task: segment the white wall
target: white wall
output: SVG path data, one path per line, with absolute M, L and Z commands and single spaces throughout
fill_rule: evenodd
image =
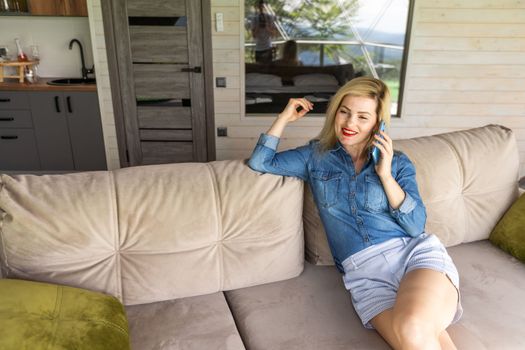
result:
M 43 77 L 81 77 L 81 61 L 78 47 L 76 43 L 71 51 L 68 47 L 70 40 L 77 37 L 83 45 L 86 64 L 89 68 L 93 63 L 93 58 L 88 19 L 83 17 L 9 16 L 2 16 L 0 22 L 0 46 L 8 46 L 9 54 L 16 57 L 17 51 L 14 39 L 19 38 L 24 52 L 30 56 L 30 45 L 38 45 L 40 53 L 40 63 L 38 69 L 38 74 Z
M 414 14 L 402 114 L 400 118 L 393 121 L 390 132 L 394 138 L 405 138 L 452 131 L 496 123 L 504 125 L 514 130 L 520 151 L 521 167 L 521 176 L 525 176 L 525 2 L 517 0 L 417 0 Z M 226 76 L 228 88 L 215 88 L 216 127 L 228 126 L 228 137 L 216 137 L 217 159 L 248 158 L 260 133 L 266 131 L 275 117 L 245 117 L 240 99 L 243 93 L 242 29 L 243 0 L 211 0 L 213 28 L 212 36 L 214 76 Z M 323 122 L 322 118 L 306 118 L 288 126 L 281 144 L 281 150 L 303 144 L 318 133 Z M 225 21 L 225 31 L 221 33 L 215 32 L 215 16 L 216 12 L 223 12 Z

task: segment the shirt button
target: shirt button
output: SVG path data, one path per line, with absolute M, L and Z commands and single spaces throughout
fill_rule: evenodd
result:
M 365 236 L 364 239 L 365 242 L 369 242 L 369 237 L 367 236 Z
M 353 205 L 351 209 L 353 214 L 356 214 L 356 207 L 354 206 Z
M 354 180 L 356 180 L 356 176 L 354 174 L 352 177 L 352 180 L 356 181 Z
M 354 198 L 355 196 L 355 192 L 351 192 L 350 195 L 351 198 Z

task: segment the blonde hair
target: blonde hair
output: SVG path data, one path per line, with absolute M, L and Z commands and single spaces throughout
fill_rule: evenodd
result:
M 319 141 L 321 153 L 334 147 L 337 141 L 334 124 L 337 112 L 344 98 L 348 95 L 362 97 L 368 97 L 374 99 L 377 104 L 376 110 L 377 122 L 374 130 L 376 133 L 380 122 L 384 121 L 388 126 L 390 122 L 390 105 L 391 101 L 389 88 L 384 82 L 378 79 L 370 77 L 359 77 L 353 79 L 340 88 L 334 96 L 332 97 L 326 112 L 326 117 L 324 125 L 320 133 L 316 138 Z M 372 133 L 365 149 L 367 151 L 372 146 L 374 133 Z

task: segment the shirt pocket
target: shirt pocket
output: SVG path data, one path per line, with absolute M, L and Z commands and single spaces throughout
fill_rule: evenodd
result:
M 342 179 L 342 172 L 337 171 L 321 170 L 312 170 L 311 175 L 312 182 L 312 186 L 317 195 L 318 200 L 320 205 L 326 208 L 331 207 L 337 204 L 339 196 L 341 177 Z
M 388 211 L 388 207 L 387 198 L 382 185 L 381 181 L 376 176 L 366 175 L 365 180 L 365 206 L 366 210 L 376 213 Z

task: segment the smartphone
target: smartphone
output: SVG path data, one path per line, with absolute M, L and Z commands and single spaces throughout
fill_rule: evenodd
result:
M 378 164 L 378 163 L 380 159 L 380 150 L 375 146 L 373 146 L 372 151 L 372 156 L 374 163 L 374 164 Z M 385 129 L 386 125 L 384 121 L 381 121 L 379 127 L 379 131 L 385 131 Z M 379 134 L 379 133 L 380 132 L 376 133 Z

